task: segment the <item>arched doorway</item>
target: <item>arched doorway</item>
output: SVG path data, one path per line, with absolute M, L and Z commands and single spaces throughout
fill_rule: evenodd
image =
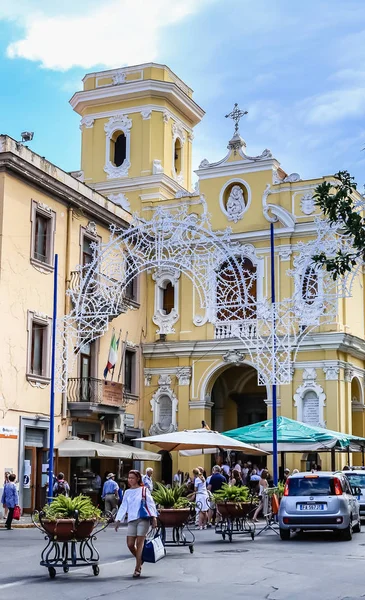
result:
M 161 464 L 161 480 L 165 485 L 170 484 L 171 486 L 172 482 L 172 470 L 173 464 L 172 460 L 171 455 L 168 451 L 164 450 L 162 450 L 158 453 L 162 455 Z
M 267 406 L 265 401 L 267 397 L 267 391 L 265 386 L 258 386 L 257 379 L 257 371 L 251 366 L 243 363 L 242 365 L 229 367 L 220 373 L 213 386 L 211 394 L 211 401 L 213 402 L 212 413 L 212 428 L 221 432 L 238 427 L 249 425 L 267 419 Z

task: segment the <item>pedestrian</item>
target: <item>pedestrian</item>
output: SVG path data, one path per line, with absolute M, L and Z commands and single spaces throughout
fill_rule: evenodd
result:
M 215 465 L 212 470 L 212 474 L 209 480 L 208 489 L 209 492 L 214 495 L 214 493 L 218 491 L 222 488 L 223 484 L 226 484 L 226 478 L 222 475 L 220 465 Z M 216 506 L 214 500 L 210 504 L 208 515 L 208 519 L 209 523 L 214 525 L 217 519 L 217 511 Z
M 239 459 L 234 467 L 234 470 L 238 471 L 241 475 L 242 473 L 242 461 L 240 460 Z
M 102 498 L 105 504 L 105 511 L 110 512 L 113 518 L 117 511 L 118 502 L 119 498 L 119 487 L 115 480 L 115 474 L 111 473 L 107 473 L 106 480 L 104 484 L 102 494 Z
M 9 483 L 9 478 L 10 472 L 8 471 L 6 471 L 4 475 L 4 488 L 6 484 Z M 7 506 L 5 505 L 3 506 L 4 512 L 4 519 L 6 519 L 7 518 L 8 510 Z
M 9 482 L 5 483 L 1 500 L 3 507 L 8 509 L 7 518 L 5 523 L 5 527 L 8 531 L 12 529 L 11 524 L 13 519 L 14 509 L 19 503 L 19 498 L 17 489 L 15 483 L 16 477 L 14 473 L 10 473 L 8 477 L 8 481 Z
M 208 491 L 206 485 L 206 481 L 204 476 L 200 468 L 194 468 L 193 473 L 195 478 L 194 483 L 195 500 L 196 504 L 196 508 L 198 515 L 198 525 L 200 530 L 207 528 L 207 520 L 209 507 L 208 498 L 209 500 Z
M 248 473 L 249 471 L 247 462 L 244 462 L 243 465 L 241 474 L 244 485 L 247 485 L 248 477 Z
M 179 468 L 177 472 L 174 476 L 173 479 L 173 487 L 177 487 L 182 485 L 183 475 L 183 473 Z
M 145 474 L 142 479 L 143 485 L 147 487 L 152 494 L 153 488 L 153 481 L 152 477 L 153 473 L 153 470 L 150 466 L 148 469 L 147 467 Z
M 127 545 L 130 552 L 136 559 L 136 563 L 133 578 L 140 577 L 142 565 L 142 552 L 146 535 L 151 524 L 152 528 L 157 528 L 157 510 L 148 487 L 143 485 L 141 473 L 136 470 L 130 470 L 128 476 L 129 489 L 124 492 L 123 500 L 116 517 L 115 531 L 118 531 L 120 524 L 127 514 L 128 525 L 127 534 Z M 141 504 L 144 499 L 148 517 L 140 517 Z
M 232 473 L 231 477 L 229 481 L 229 485 L 232 486 L 242 487 L 243 485 L 241 474 L 238 470 L 234 469 L 232 472 Z
M 257 517 L 262 510 L 264 506 L 264 495 L 268 487 L 268 471 L 265 469 L 263 469 L 260 477 L 259 484 L 259 497 L 260 503 L 255 512 L 253 517 L 253 521 L 256 522 L 258 521 Z
M 290 475 L 290 470 L 289 468 L 285 468 L 284 471 L 283 479 L 283 483 L 285 484 L 287 480 Z
M 222 466 L 222 473 L 226 478 L 227 482 L 229 481 L 230 473 L 231 470 L 229 465 L 228 464 L 227 460 L 224 460 L 224 462 Z
M 252 493 L 255 494 L 259 492 L 259 485 L 260 477 L 257 473 L 255 469 L 252 469 L 251 473 L 249 476 L 249 486 Z
M 68 483 L 65 479 L 64 477 L 64 473 L 60 472 L 57 476 L 57 479 L 53 487 L 53 496 L 56 497 L 62 495 L 69 496 L 70 492 L 70 488 Z

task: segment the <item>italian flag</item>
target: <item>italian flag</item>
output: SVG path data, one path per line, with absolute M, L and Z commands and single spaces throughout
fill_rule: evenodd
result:
M 114 332 L 113 332 L 111 340 L 110 348 L 109 352 L 108 361 L 106 367 L 104 371 L 104 378 L 106 379 L 108 374 L 110 370 L 114 369 L 115 366 L 118 359 L 118 351 L 119 341 L 117 341 L 116 337 Z

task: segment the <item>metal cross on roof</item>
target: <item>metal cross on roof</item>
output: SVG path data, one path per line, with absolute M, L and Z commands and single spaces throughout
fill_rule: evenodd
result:
M 247 114 L 248 114 L 248 111 L 243 111 L 239 109 L 238 104 L 239 103 L 235 103 L 233 109 L 229 114 L 225 115 L 225 118 L 231 118 L 235 123 L 235 134 L 238 134 L 239 126 L 239 122 L 241 118 Z

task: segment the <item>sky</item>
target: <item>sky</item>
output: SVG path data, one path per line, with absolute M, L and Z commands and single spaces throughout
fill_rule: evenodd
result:
M 68 102 L 74 92 L 80 89 L 83 75 L 87 72 L 154 61 L 166 64 L 194 90 L 194 99 L 207 113 L 195 130 L 193 162 L 195 169 L 204 157 L 211 162 L 225 157 L 227 143 L 233 132 L 233 123 L 225 118 L 235 102 L 249 114 L 241 120 L 240 133 L 246 142 L 248 155 L 259 154 L 268 147 L 287 173 L 298 172 L 303 179 L 332 174 L 342 169 L 350 170 L 362 191 L 365 179 L 365 2 L 361 0 L 307 0 L 301 3 L 290 0 L 144 0 L 15 0 L 0 0 L 0 131 L 18 139 L 23 129 L 36 132 L 30 148 L 67 171 L 80 169 L 80 144 L 79 117 L 71 108 Z

